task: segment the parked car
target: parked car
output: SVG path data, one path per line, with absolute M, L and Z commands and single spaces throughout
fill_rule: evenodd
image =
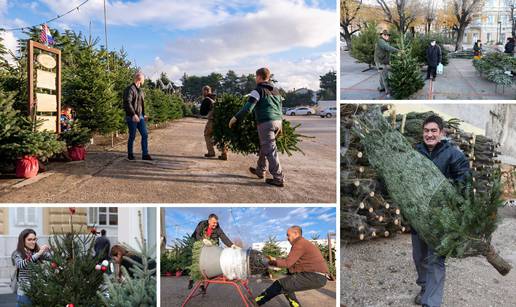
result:
M 334 116 L 336 116 L 337 110 L 337 108 L 335 107 L 328 107 L 324 109 L 319 111 L 319 114 L 322 118 L 327 117 L 325 118 L 330 118 Z
M 286 114 L 291 116 L 302 115 L 310 115 L 315 114 L 315 111 L 312 109 L 308 107 L 296 107 L 298 108 L 294 108 L 287 111 Z

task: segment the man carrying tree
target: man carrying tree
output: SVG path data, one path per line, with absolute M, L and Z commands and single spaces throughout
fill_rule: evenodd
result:
M 278 259 L 269 256 L 269 265 L 288 269 L 288 276 L 276 281 L 255 299 L 256 304 L 260 306 L 264 304 L 280 294 L 284 294 L 290 306 L 295 307 L 301 306 L 295 294 L 298 291 L 303 291 L 321 288 L 325 286 L 328 279 L 327 276 L 329 272 L 326 262 L 319 249 L 313 244 L 302 236 L 302 228 L 298 226 L 292 226 L 287 231 L 287 237 L 289 242 L 292 246 L 288 256 L 284 259 Z
M 417 144 L 416 149 L 435 164 L 445 177 L 454 181 L 463 182 L 466 178 L 469 172 L 469 163 L 463 152 L 455 145 L 444 138 L 444 124 L 442 118 L 436 115 L 430 115 L 423 123 L 423 143 Z M 428 246 L 412 227 L 412 240 L 413 258 L 417 273 L 417 278 L 416 282 L 421 288 L 420 292 L 415 298 L 415 304 L 431 307 L 440 306 L 442 302 L 444 289 L 445 275 L 445 257 L 439 256 L 432 248 Z
M 387 30 L 383 30 L 380 34 L 380 37 L 377 41 L 374 52 L 374 58 L 375 64 L 380 74 L 380 87 L 377 89 L 381 92 L 385 91 L 388 96 L 390 93 L 388 85 L 388 80 L 390 64 L 390 53 L 399 51 L 397 48 L 393 47 L 389 44 L 390 35 Z
M 211 158 L 216 156 L 214 146 L 213 136 L 214 128 L 214 116 L 213 112 L 214 106 L 216 99 L 214 94 L 212 94 L 212 90 L 209 85 L 205 85 L 202 89 L 203 99 L 200 109 L 200 115 L 207 116 L 207 121 L 204 132 L 204 135 L 208 153 L 204 155 L 207 158 Z M 221 149 L 221 154 L 217 159 L 223 160 L 227 160 L 227 149 L 224 145 Z
M 133 146 L 136 136 L 136 130 L 138 130 L 141 136 L 142 160 L 153 160 L 148 152 L 148 134 L 146 124 L 146 120 L 144 102 L 144 93 L 142 87 L 144 83 L 144 74 L 141 72 L 137 72 L 134 76 L 134 82 L 124 90 L 123 101 L 129 133 L 127 149 L 128 147 L 128 160 L 135 160 L 133 150 Z
M 209 215 L 208 219 L 203 221 L 199 222 L 192 234 L 192 238 L 196 241 L 202 241 L 204 246 L 208 246 L 219 245 L 219 239 L 227 246 L 236 249 L 240 248 L 231 241 L 224 232 L 220 226 L 218 222 L 219 219 L 217 215 L 213 213 Z M 193 286 L 194 280 L 190 278 L 188 288 L 190 290 Z M 204 292 L 204 286 L 201 286 L 201 287 Z
M 440 63 L 441 65 L 442 57 L 442 52 L 440 47 L 436 42 L 436 40 L 431 40 L 430 45 L 426 50 L 426 55 L 428 67 L 426 80 L 429 80 L 432 75 L 432 80 L 435 81 L 437 73 L 437 67 Z
M 242 120 L 248 113 L 254 112 L 260 143 L 259 157 L 256 168 L 250 167 L 249 171 L 260 179 L 264 179 L 268 161 L 268 167 L 270 174 L 274 177 L 271 179 L 267 178 L 265 183 L 279 187 L 284 187 L 284 177 L 280 162 L 276 144 L 276 136 L 282 131 L 282 104 L 283 98 L 277 88 L 275 88 L 270 80 L 271 74 L 269 68 L 261 68 L 256 71 L 256 82 L 257 86 L 249 95 L 249 99 L 242 109 L 230 120 L 229 125 L 230 128 L 234 127 L 237 122 Z

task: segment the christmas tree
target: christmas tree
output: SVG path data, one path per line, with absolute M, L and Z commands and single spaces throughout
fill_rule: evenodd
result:
M 106 56 L 105 51 L 96 51 L 91 44 L 82 48 L 74 59 L 75 64 L 64 76 L 67 82 L 63 82 L 63 97 L 64 103 L 71 106 L 77 112 L 77 119 L 81 122 L 82 126 L 89 129 L 95 133 L 107 134 L 117 130 L 123 117 L 123 111 L 118 106 L 119 99 L 114 90 L 114 84 L 110 77 L 105 60 Z
M 132 277 L 124 266 L 121 267 L 122 277 L 119 282 L 115 276 L 109 276 L 105 275 L 105 282 L 107 287 L 107 291 L 103 293 L 98 293 L 105 306 L 121 307 L 124 306 L 131 307 L 133 306 L 148 307 L 157 305 L 156 288 L 156 268 L 151 268 L 150 263 L 155 252 L 155 247 L 148 247 L 146 240 L 142 237 L 143 231 L 141 221 L 141 212 L 139 212 L 140 222 L 140 237 L 137 241 L 138 245 L 138 251 L 125 243 L 124 247 L 128 250 L 129 254 L 138 256 L 142 261 L 141 264 L 128 257 L 124 256 L 124 259 L 128 261 L 133 265 L 131 269 Z
M 500 174 L 493 171 L 488 190 L 480 191 L 473 190 L 471 177 L 464 185 L 455 186 L 445 178 L 433 162 L 419 154 L 399 131 L 391 127 L 377 107 L 355 117 L 354 130 L 365 150 L 370 164 L 386 184 L 389 195 L 400 207 L 403 215 L 420 236 L 440 255 L 450 257 L 464 257 L 482 255 L 504 276 L 511 270 L 511 265 L 498 255 L 491 243 L 491 236 L 496 228 L 497 210 L 501 204 L 500 195 Z
M 359 35 L 352 38 L 351 56 L 356 59 L 360 62 L 365 63 L 370 65 L 368 66 L 374 66 L 374 54 L 375 46 L 379 38 L 379 34 L 377 30 L 377 22 L 373 22 L 368 24 L 365 28 L 361 30 Z
M 405 45 L 405 39 L 402 34 L 398 47 L 399 51 L 393 54 L 390 62 L 391 66 L 390 73 L 388 79 L 388 83 L 393 95 L 397 99 L 406 99 L 419 90 L 424 87 L 424 82 L 421 73 L 418 61 L 411 53 L 411 48 Z
M 224 94 L 218 98 L 214 108 L 214 139 L 216 144 L 221 147 L 225 145 L 233 152 L 246 155 L 251 154 L 257 154 L 259 151 L 259 138 L 253 114 L 247 115 L 243 120 L 239 121 L 235 127 L 229 129 L 228 124 L 230 120 L 243 106 L 246 103 L 247 99 L 241 96 L 228 94 Z M 282 132 L 276 137 L 276 144 L 279 152 L 283 154 L 285 153 L 290 156 L 293 152 L 298 151 L 302 152 L 298 145 L 305 136 L 297 133 L 296 130 L 300 125 L 292 126 L 289 121 L 283 119 L 283 125 Z
M 101 306 L 101 301 L 97 294 L 103 283 L 103 273 L 95 269 L 99 260 L 93 257 L 94 252 L 95 236 L 92 232 L 84 234 L 81 227 L 78 231 L 72 222 L 75 209 L 70 207 L 70 231 L 58 233 L 54 230 L 49 242 L 51 249 L 51 260 L 42 264 L 31 264 L 30 274 L 30 285 L 24 290 L 31 300 L 34 306 L 66 306 L 70 304 L 77 306 Z
M 12 164 L 12 162 L 25 156 L 36 156 L 41 160 L 45 160 L 60 152 L 64 149 L 64 144 L 57 140 L 57 136 L 53 133 L 36 131 L 37 126 L 41 123 L 32 121 L 21 115 L 19 111 L 15 110 L 13 105 L 14 103 L 12 95 L 7 95 L 0 89 L 0 158 L 1 164 Z

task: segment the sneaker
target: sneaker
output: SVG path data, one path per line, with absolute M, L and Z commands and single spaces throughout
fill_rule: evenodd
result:
M 265 181 L 267 184 L 279 187 L 284 187 L 284 183 L 281 179 L 281 181 L 277 179 L 266 179 L 266 181 Z
M 260 295 L 256 297 L 253 302 L 255 306 L 261 306 L 260 301 L 266 296 L 264 295 Z
M 227 155 L 219 155 L 218 158 L 219 160 L 223 160 L 224 161 L 228 160 L 228 159 Z
M 423 291 L 421 288 L 421 291 L 415 296 L 414 300 L 414 304 L 417 305 L 422 305 L 421 299 L 422 300 Z
M 212 153 L 208 153 L 203 155 L 205 156 L 203 157 L 210 158 L 217 156 L 214 154 L 216 153 L 210 154 Z
M 189 280 L 188 287 L 188 289 L 192 289 L 194 284 L 194 281 L 193 280 Z
M 378 88 L 378 91 L 381 92 L 385 92 L 386 91 L 385 87 L 384 89 L 380 88 Z
M 151 161 L 153 160 L 151 156 L 147 154 L 148 155 L 143 155 L 142 158 L 142 160 L 146 160 Z
M 135 156 L 133 155 L 128 155 L 128 160 L 132 160 L 130 161 L 135 160 Z
M 259 179 L 263 179 L 265 176 L 265 172 L 259 174 L 258 172 L 257 174 L 257 169 L 253 167 L 250 167 L 249 170 L 252 174 L 256 175 Z
M 206 293 L 206 289 L 204 285 L 201 285 L 200 287 L 202 295 L 205 295 Z

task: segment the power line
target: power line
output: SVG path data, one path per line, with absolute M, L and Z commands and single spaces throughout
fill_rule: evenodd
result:
M 35 27 L 44 25 L 59 19 L 77 10 L 78 12 L 80 7 L 86 4 L 90 0 L 86 0 L 80 4 L 76 7 L 62 14 L 60 14 L 53 18 L 42 23 L 31 26 L 21 27 L 17 28 L 5 29 L 0 29 L 0 30 L 9 31 L 21 31 Z

